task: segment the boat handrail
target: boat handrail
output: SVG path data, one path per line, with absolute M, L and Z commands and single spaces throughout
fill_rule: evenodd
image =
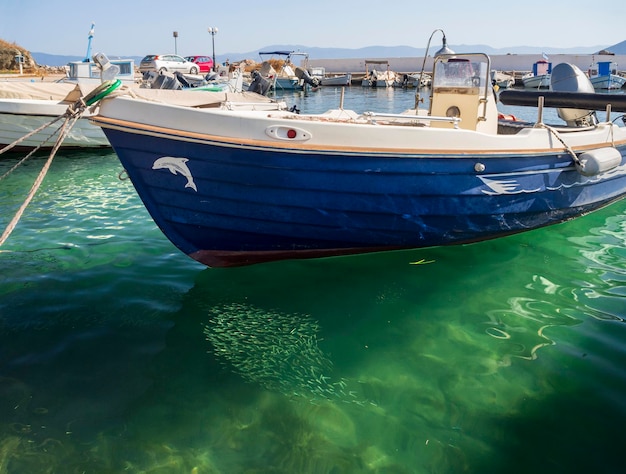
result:
M 601 110 L 610 105 L 612 112 L 617 112 L 622 113 L 626 112 L 626 95 L 622 94 L 601 93 L 593 92 L 576 92 L 513 90 L 504 90 L 499 93 L 498 99 L 502 104 L 507 105 L 537 107 L 539 102 L 539 98 L 543 97 L 545 107 Z
M 230 101 L 226 101 L 222 102 L 222 106 L 230 111 L 236 107 L 240 107 L 263 108 L 263 110 L 284 110 L 287 108 L 287 104 L 283 101 L 279 102 L 250 102 Z
M 463 120 L 459 117 L 436 116 L 422 115 L 400 114 L 377 112 L 363 112 L 362 115 L 368 118 L 373 118 L 377 117 L 403 119 L 411 121 L 419 120 L 422 121 L 448 122 L 453 124 L 454 128 L 458 128 L 459 123 Z

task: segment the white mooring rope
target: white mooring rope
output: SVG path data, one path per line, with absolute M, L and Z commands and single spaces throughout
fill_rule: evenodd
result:
M 61 144 L 76 122 L 82 114 L 82 110 L 80 113 L 67 116 L 61 128 L 61 130 L 56 142 L 46 162 L 42 168 L 26 198 L 5 230 L 0 238 L 0 245 L 1 247 L 11 234 L 15 228 L 26 208 L 33 198 L 43 181 L 49 169 L 55 155 Z
M 8 175 L 28 158 L 44 144 L 59 130 L 59 134 L 55 143 L 47 160 L 32 186 L 25 200 L 16 213 L 1 236 L 0 237 L 0 246 L 2 246 L 15 228 L 26 208 L 33 198 L 43 181 L 49 169 L 55 155 L 64 140 L 78 120 L 81 118 L 87 108 L 97 103 L 116 89 L 121 85 L 121 80 L 105 81 L 88 94 L 69 106 L 64 114 L 45 124 L 9 145 L 0 150 L 0 154 L 4 153 L 29 137 L 60 120 L 66 118 L 62 125 L 23 159 L 0 178 L 0 181 Z

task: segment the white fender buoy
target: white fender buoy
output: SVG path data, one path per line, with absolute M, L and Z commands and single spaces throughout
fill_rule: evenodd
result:
M 585 176 L 594 176 L 598 174 L 612 169 L 620 165 L 622 158 L 621 154 L 615 147 L 604 147 L 582 153 L 576 163 L 576 167 L 579 173 Z

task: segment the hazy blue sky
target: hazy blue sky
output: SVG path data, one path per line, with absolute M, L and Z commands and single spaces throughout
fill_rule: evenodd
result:
M 590 0 L 526 0 L 522 2 L 453 0 L 428 1 L 312 0 L 227 1 L 223 0 L 104 0 L 96 1 L 74 0 L 0 0 L 0 39 L 14 42 L 30 51 L 54 54 L 85 55 L 87 47 L 87 37 L 92 20 L 96 23 L 92 49 L 113 56 L 140 56 L 151 53 L 175 52 L 173 32 L 178 31 L 177 50 L 179 54 L 212 54 L 211 37 L 207 30 L 211 25 L 220 28 L 215 40 L 216 54 L 244 53 L 275 44 L 295 44 L 313 47 L 334 47 L 357 48 L 376 45 L 391 46 L 405 45 L 424 48 L 432 31 L 442 27 L 450 44 L 487 45 L 497 48 L 512 46 L 536 46 L 549 51 L 549 47 L 610 46 L 626 39 L 626 2 L 619 0 L 603 6 Z M 432 45 L 440 44 L 440 36 L 436 35 Z

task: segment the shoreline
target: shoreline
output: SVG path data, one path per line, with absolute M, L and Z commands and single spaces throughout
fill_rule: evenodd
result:
M 373 58 L 314 59 L 308 59 L 308 67 L 324 67 L 327 74 L 352 74 L 352 84 L 359 84 L 365 74 L 365 60 L 372 60 L 387 61 L 390 69 L 398 74 L 413 74 L 420 71 L 425 58 L 421 57 L 405 57 Z M 538 54 L 508 54 L 504 55 L 491 55 L 491 70 L 513 75 L 518 80 L 523 75 L 531 71 L 534 63 L 543 58 Z M 617 63 L 618 74 L 626 76 L 626 55 L 570 54 L 552 54 L 546 59 L 554 65 L 564 62 L 574 64 L 584 72 L 594 63 L 598 61 L 611 61 Z M 54 82 L 66 77 L 65 73 L 54 71 L 50 66 L 40 66 L 41 71 L 28 73 L 0 73 L 0 81 L 16 80 L 21 81 L 30 79 L 31 82 L 41 81 L 46 82 Z M 433 59 L 430 55 L 426 59 L 424 67 L 426 73 L 432 72 Z

